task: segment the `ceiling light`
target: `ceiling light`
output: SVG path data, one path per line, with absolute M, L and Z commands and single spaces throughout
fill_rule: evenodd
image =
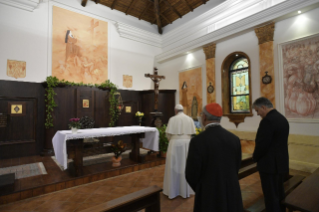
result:
M 298 14 L 301 14 L 301 11 L 299 9 Z
M 236 54 L 236 57 L 238 57 L 238 54 Z

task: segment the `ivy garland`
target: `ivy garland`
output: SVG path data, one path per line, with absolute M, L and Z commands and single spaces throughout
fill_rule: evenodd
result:
M 116 85 L 111 82 L 110 80 L 106 80 L 106 81 L 100 84 L 91 84 L 77 83 L 61 80 L 61 81 L 55 77 L 50 76 L 46 78 L 47 85 L 46 92 L 45 97 L 46 95 L 45 103 L 46 101 L 46 119 L 45 126 L 47 129 L 51 127 L 53 127 L 53 120 L 52 113 L 54 109 L 57 105 L 54 100 L 54 96 L 56 95 L 53 88 L 59 86 L 57 85 L 61 84 L 69 86 L 80 86 L 95 87 L 104 89 L 106 88 L 110 89 L 110 98 L 109 96 L 110 108 L 109 113 L 111 118 L 110 121 L 109 125 L 110 127 L 114 126 L 116 121 L 118 118 L 119 114 L 117 106 L 117 100 L 114 95 L 117 90 L 117 89 Z

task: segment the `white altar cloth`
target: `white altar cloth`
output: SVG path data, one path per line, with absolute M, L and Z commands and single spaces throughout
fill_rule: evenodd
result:
M 143 143 L 143 147 L 149 149 L 156 151 L 159 151 L 159 133 L 156 127 L 134 126 L 127 126 L 125 127 L 114 127 L 102 128 L 82 129 L 78 130 L 77 133 L 72 134 L 71 130 L 67 130 L 57 131 L 52 140 L 54 150 L 56 159 L 60 165 L 62 165 L 64 169 L 67 169 L 67 152 L 66 141 L 74 139 L 80 139 L 96 137 L 100 137 L 117 136 L 129 134 L 145 133 L 145 138 L 139 140 Z

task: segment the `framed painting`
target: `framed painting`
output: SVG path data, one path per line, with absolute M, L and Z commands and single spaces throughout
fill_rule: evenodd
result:
M 203 108 L 202 102 L 203 98 L 202 93 L 202 68 L 200 67 L 195 67 L 197 68 L 193 68 L 179 72 L 179 102 L 184 108 L 184 113 L 195 119 L 199 116 L 202 111 L 202 106 Z
M 81 82 L 86 83 L 99 84 L 108 79 L 108 22 L 93 18 L 82 14 L 58 7 L 53 5 L 52 10 L 52 65 L 52 76 L 56 77 L 60 80 L 65 80 L 78 83 Z
M 279 44 L 279 60 L 280 68 L 279 66 L 280 81 L 281 109 L 288 120 L 292 122 L 319 122 L 319 34 L 314 35 Z

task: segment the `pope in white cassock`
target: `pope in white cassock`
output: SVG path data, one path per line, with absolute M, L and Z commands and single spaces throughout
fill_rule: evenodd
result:
M 184 198 L 190 197 L 190 194 L 194 194 L 194 192 L 188 184 L 185 178 L 185 169 L 188 152 L 189 143 L 191 138 L 191 135 L 196 133 L 196 131 L 193 119 L 183 113 L 183 106 L 178 103 L 175 107 L 175 113 L 176 115 L 170 118 L 166 130 L 166 135 L 169 141 L 169 144 L 166 157 L 165 172 L 164 178 L 163 193 L 171 199 L 176 197 L 180 195 Z

